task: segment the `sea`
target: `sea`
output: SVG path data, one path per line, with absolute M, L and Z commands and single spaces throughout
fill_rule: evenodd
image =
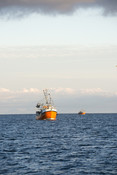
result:
M 66 175 L 117 175 L 117 114 L 107 114 L 109 113 L 101 114 L 97 114 L 90 113 L 81 116 L 77 114 L 58 114 L 56 121 L 36 120 L 35 118 L 35 114 L 26 115 L 0 115 L 0 175 Z

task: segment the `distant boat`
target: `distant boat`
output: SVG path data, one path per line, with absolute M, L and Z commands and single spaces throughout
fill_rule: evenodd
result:
M 81 111 L 77 113 L 80 115 L 85 115 L 87 113 L 85 111 Z
M 44 103 L 37 103 L 36 108 L 36 119 L 39 120 L 56 120 L 57 111 L 56 109 L 52 104 L 52 100 L 50 94 L 46 88 L 45 90 L 43 90 L 44 95 L 45 99 Z

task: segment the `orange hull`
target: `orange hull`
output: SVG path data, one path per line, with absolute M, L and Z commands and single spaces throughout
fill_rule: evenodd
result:
M 37 120 L 56 120 L 56 118 L 57 112 L 55 111 L 47 111 L 43 113 L 36 117 Z
M 85 115 L 87 113 L 83 112 L 82 115 Z
M 79 112 L 80 115 L 85 115 L 87 113 L 85 112 Z

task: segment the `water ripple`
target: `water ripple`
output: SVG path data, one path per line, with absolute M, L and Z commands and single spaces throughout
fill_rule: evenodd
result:
M 76 114 L 59 114 L 56 121 L 51 122 L 45 121 L 36 121 L 34 115 L 4 115 L 0 116 L 0 175 L 22 175 L 26 174 L 33 175 L 72 175 L 70 174 L 79 175 L 116 175 L 117 173 L 117 114 L 86 114 L 85 116 L 81 117 Z

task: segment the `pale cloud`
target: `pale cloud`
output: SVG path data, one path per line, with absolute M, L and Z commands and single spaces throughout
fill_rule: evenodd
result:
M 100 88 L 94 88 L 92 89 L 83 89 L 79 92 L 81 92 L 81 94 L 89 95 L 93 95 L 105 93 L 103 92 L 105 91 Z
M 113 92 L 109 91 L 99 88 L 91 88 L 93 89 L 90 88 L 88 89 L 81 89 L 80 92 L 81 95 L 85 95 L 94 96 L 92 95 L 97 96 L 102 96 L 109 97 L 116 96 L 117 94 L 117 92 Z
M 113 92 L 109 91 L 99 88 L 88 88 L 77 90 L 78 89 L 68 88 L 55 88 L 54 91 L 55 94 L 56 92 L 56 95 L 61 95 L 65 94 L 63 95 L 69 95 L 67 96 L 72 95 L 75 97 L 76 95 L 76 97 L 81 96 L 79 97 L 84 96 L 101 96 L 110 97 L 117 96 L 117 91 Z
M 114 54 L 117 54 L 117 45 L 110 45 L 106 44 L 104 45 L 92 45 L 88 46 L 84 45 L 54 45 L 48 46 L 50 45 L 36 46 L 18 46 L 10 47 L 6 46 L 4 47 L 0 47 L 0 58 L 9 59 L 13 60 L 14 59 L 24 59 L 22 60 L 31 59 L 44 58 L 44 59 L 49 58 L 51 61 L 53 58 L 53 62 L 57 58 L 59 62 L 61 61 L 60 59 L 61 57 L 63 62 L 63 57 L 69 59 L 69 57 L 73 57 L 72 60 L 77 58 L 78 59 L 83 58 L 88 59 L 87 56 L 88 53 L 89 57 L 95 59 L 95 52 L 100 58 L 103 54 L 104 55 L 103 58 L 106 55 L 110 55 L 114 57 Z M 44 60 L 42 59 L 40 61 L 44 62 Z
M 0 88 L 0 100 L 1 102 L 6 101 L 10 99 L 12 99 L 16 97 L 16 95 L 14 95 L 13 91 L 9 90 L 11 89 L 4 88 Z
M 16 16 L 22 16 L 35 12 L 39 13 L 52 14 L 62 13 L 63 14 L 72 13 L 78 9 L 81 8 L 94 8 L 98 7 L 104 9 L 104 14 L 117 14 L 117 1 L 115 0 L 32 0 L 20 0 L 16 1 L 12 0 L 1 0 L 0 3 L 0 10 L 1 14 L 9 14 L 9 13 Z
M 0 93 L 6 93 L 10 92 L 10 90 L 5 88 L 0 88 Z
M 54 93 L 61 94 L 67 94 L 72 95 L 70 94 L 75 94 L 75 90 L 71 88 L 57 88 L 53 90 L 56 92 Z
M 116 113 L 116 107 L 117 91 L 115 92 L 110 92 L 100 88 L 84 89 L 79 90 L 70 88 L 50 88 L 50 91 L 55 104 L 58 110 L 58 112 L 77 112 L 82 108 L 86 109 L 87 113 L 88 111 L 93 112 L 97 112 L 98 110 L 101 112 L 105 112 L 103 111 L 110 112 L 113 108 Z M 42 101 L 43 97 L 43 92 L 41 89 L 33 88 L 25 88 L 18 90 L 13 90 L 5 88 L 0 88 L 0 113 L 5 113 L 3 114 L 10 113 L 35 113 L 35 106 L 38 101 Z M 107 108 L 108 105 L 110 105 L 108 109 Z
M 71 88 L 67 87 L 69 88 L 65 88 L 59 87 L 61 88 L 49 88 L 49 90 L 53 95 L 53 93 L 57 95 L 74 95 L 78 96 L 81 95 L 79 96 L 84 95 L 82 96 L 86 95 L 93 96 L 91 95 L 107 96 L 115 96 L 117 95 L 117 91 L 113 92 L 108 91 L 100 88 L 89 88 L 77 90 L 78 89 Z M 5 88 L 0 88 L 0 95 L 5 96 L 7 97 L 8 93 L 10 95 L 14 95 L 14 97 L 17 96 L 18 98 L 18 95 L 21 96 L 21 94 L 23 99 L 23 94 L 32 95 L 30 94 L 34 95 L 32 94 L 38 95 L 36 94 L 41 95 L 43 94 L 43 90 L 42 89 L 34 88 L 24 88 L 20 90 L 13 90 Z
M 36 88 L 24 88 L 20 90 L 13 90 L 4 88 L 0 88 L 0 101 L 6 101 L 12 99 L 10 100 L 17 101 L 22 99 L 23 100 L 29 99 L 30 97 L 30 99 L 34 97 L 35 99 L 37 95 L 37 94 L 41 94 L 41 90 L 40 90 Z
M 39 93 L 42 91 L 36 88 L 24 88 L 21 90 L 16 90 L 14 91 L 10 89 L 4 88 L 0 88 L 0 93 L 2 93 L 7 94 L 5 93 L 17 94 L 30 93 Z
M 20 92 L 23 93 L 40 93 L 41 91 L 39 89 L 35 88 L 31 88 L 27 89 L 25 88 Z

